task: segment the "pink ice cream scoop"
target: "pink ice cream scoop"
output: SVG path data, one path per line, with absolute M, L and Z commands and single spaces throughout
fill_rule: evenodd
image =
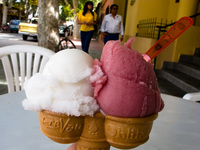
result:
M 157 81 L 151 62 L 149 61 L 147 56 L 145 56 L 145 60 L 143 57 L 138 51 L 131 49 L 131 45 L 135 38 L 130 38 L 124 46 L 120 45 L 120 41 L 110 41 L 104 46 L 100 62 L 96 59 L 94 62 L 94 67 L 95 73 L 90 77 L 93 87 L 94 85 L 94 95 L 98 102 L 101 108 L 106 114 L 118 117 L 142 117 L 150 115 L 161 111 L 164 106 L 164 104 L 161 98 L 159 88 L 158 90 Z

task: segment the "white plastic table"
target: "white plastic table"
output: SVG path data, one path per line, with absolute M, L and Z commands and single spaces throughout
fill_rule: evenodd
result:
M 146 143 L 134 149 L 137 150 L 199 150 L 200 146 L 200 103 L 193 102 L 184 100 L 179 98 L 163 94 L 162 93 L 162 97 L 165 103 L 165 107 L 163 111 L 159 113 L 158 118 L 154 122 L 153 128 L 151 132 L 149 141 Z M 24 110 L 21 103 L 25 96 L 24 91 L 1 95 L 0 96 L 0 150 L 66 150 L 70 144 L 59 144 L 52 141 L 45 136 L 41 133 L 39 124 L 38 113 Z M 111 147 L 111 150 L 113 150 L 116 148 Z

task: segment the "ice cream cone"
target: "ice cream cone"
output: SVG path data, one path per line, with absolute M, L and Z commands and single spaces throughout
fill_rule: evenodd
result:
M 122 149 L 128 149 L 136 147 L 148 141 L 151 130 L 152 129 L 153 121 L 157 118 L 158 114 L 157 113 L 150 116 L 145 117 L 141 118 L 124 118 L 112 116 L 107 115 L 105 118 L 105 133 L 106 139 L 111 146 Z
M 77 143 L 77 150 L 109 150 L 110 146 L 106 140 L 105 137 L 105 132 L 104 127 L 105 117 L 99 112 L 95 114 L 94 117 L 89 116 L 85 116 L 84 121 L 84 126 L 83 131 L 80 138 Z
M 56 142 L 64 144 L 76 142 L 79 139 L 82 132 L 84 120 L 84 117 L 81 117 L 69 116 L 65 114 L 60 114 L 45 110 L 39 112 L 39 119 L 42 133 L 48 137 L 52 140 Z

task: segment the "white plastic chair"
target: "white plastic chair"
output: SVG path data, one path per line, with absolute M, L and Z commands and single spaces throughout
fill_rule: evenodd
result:
M 196 102 L 200 101 L 200 92 L 197 92 L 193 93 L 188 93 L 183 96 L 183 99 L 192 101 Z
M 22 90 L 24 82 L 36 73 L 41 72 L 44 68 L 45 65 L 49 59 L 49 57 L 56 53 L 44 47 L 29 45 L 14 45 L 10 46 L 0 47 L 0 58 L 2 62 L 8 87 L 8 93 Z

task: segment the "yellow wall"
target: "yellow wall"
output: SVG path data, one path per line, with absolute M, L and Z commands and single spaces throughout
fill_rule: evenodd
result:
M 127 7 L 126 23 L 125 30 L 124 40 L 123 43 L 127 41 L 130 37 L 135 37 L 137 32 L 137 25 L 139 22 L 139 20 L 147 19 L 149 18 L 153 18 L 157 17 L 158 20 L 162 19 L 160 18 L 166 19 L 168 15 L 168 12 L 169 0 L 136 0 L 133 6 L 130 5 L 131 1 L 132 0 L 128 0 Z M 138 45 L 137 41 L 134 42 Z M 139 42 L 142 43 L 144 42 Z
M 122 16 L 123 19 L 125 17 L 125 13 L 127 12 L 125 12 L 126 10 L 125 6 L 126 8 L 126 1 L 128 0 L 114 0 L 114 4 L 117 4 L 118 6 L 118 14 Z
M 157 17 L 158 19 L 163 18 L 163 19 L 167 19 L 169 3 L 169 0 L 137 0 L 139 1 L 139 5 L 138 20 L 150 18 Z
M 180 0 L 179 9 L 177 16 L 177 19 L 180 19 L 181 17 L 194 15 L 196 12 L 198 8 L 199 0 Z
M 200 49 L 200 26 L 193 26 L 189 29 L 177 39 L 176 53 L 174 55 L 174 61 L 178 61 L 180 56 L 180 54 L 182 54 L 193 55 L 195 50 L 195 48 L 199 47 Z
M 180 3 L 175 3 L 175 0 L 169 0 L 169 6 L 167 12 L 168 10 L 167 18 L 168 20 L 172 20 L 173 22 L 176 21 L 177 21 L 177 17 L 179 9 Z
M 150 50 L 150 48 L 156 41 L 156 39 L 147 38 L 139 37 L 135 37 L 135 41 L 132 45 L 132 49 L 134 49 L 140 52 L 141 53 L 145 53 L 149 48 Z
M 196 19 L 195 23 L 197 24 L 194 24 L 200 26 L 200 16 L 197 16 Z M 200 3 L 198 4 L 198 8 L 197 12 L 200 13 Z
M 180 0 L 179 3 L 176 3 L 175 0 L 136 0 L 133 6 L 130 5 L 131 1 L 132 0 L 128 0 L 127 4 L 127 8 L 125 32 L 124 39 L 123 43 L 127 41 L 130 37 L 135 37 L 137 32 L 137 24 L 139 23 L 139 19 L 140 20 L 158 17 L 157 18 L 158 22 L 160 18 L 166 19 L 169 21 L 176 21 L 182 17 L 185 16 L 189 16 L 194 14 L 197 13 L 197 9 L 200 4 L 199 5 L 199 0 Z M 156 69 L 161 69 L 163 64 L 163 61 L 173 61 L 177 62 L 179 60 L 180 54 L 188 54 L 192 55 L 193 54 L 196 47 L 200 47 L 200 26 L 194 26 L 184 33 L 161 53 L 158 55 L 156 63 Z M 144 53 L 148 47 L 150 48 L 153 43 L 150 39 L 146 38 L 136 37 L 136 42 L 131 46 L 136 49 L 142 53 Z M 119 0 L 117 1 L 121 1 L 123 0 Z
M 155 39 L 139 37 L 135 37 L 136 35 L 137 31 L 137 25 L 139 22 L 139 20 L 148 19 L 157 17 L 157 20 L 159 23 L 161 18 L 165 20 L 166 19 L 170 22 L 174 22 L 184 16 L 190 16 L 198 12 L 200 8 L 199 9 L 200 4 L 199 0 L 180 0 L 179 3 L 176 3 L 175 0 L 135 0 L 135 4 L 131 5 L 131 0 L 113 0 L 113 2 L 119 6 L 118 14 L 119 14 L 126 20 L 125 25 L 124 39 L 122 43 L 126 42 L 131 36 L 136 38 L 136 41 L 133 43 L 132 48 L 137 50 L 141 53 L 145 53 L 156 41 Z M 197 23 L 184 33 L 177 39 L 172 43 L 161 53 L 157 56 L 156 65 L 156 69 L 161 69 L 164 61 L 173 61 L 177 62 L 181 54 L 193 55 L 194 51 L 196 47 L 200 47 L 200 28 L 199 21 L 197 18 Z M 111 5 L 112 0 L 104 0 L 106 5 Z
M 124 38 L 124 42 L 128 40 L 131 37 L 135 36 L 137 31 L 137 20 L 139 5 L 139 1 L 135 1 L 134 5 L 130 5 L 131 0 L 128 0 L 127 7 L 126 21 L 125 30 Z

